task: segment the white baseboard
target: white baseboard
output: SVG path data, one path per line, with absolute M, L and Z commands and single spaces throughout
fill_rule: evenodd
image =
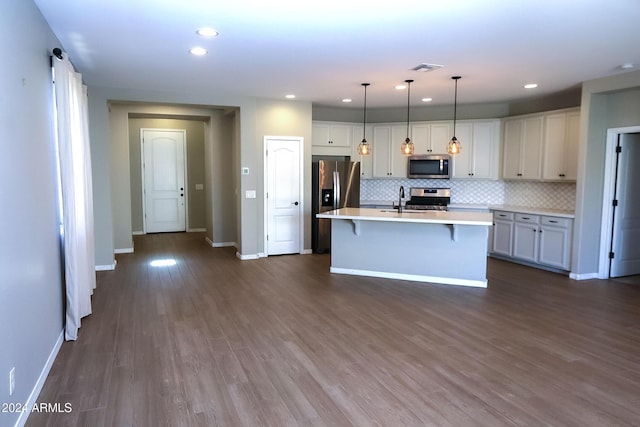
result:
M 486 288 L 487 286 L 487 280 L 481 280 L 461 279 L 441 277 L 427 276 L 407 274 L 387 272 L 374 271 L 340 268 L 330 267 L 330 271 L 331 273 L 374 277 L 423 282 L 428 283 L 433 283 L 451 285 Z
M 313 254 L 312 249 L 305 249 L 300 253 L 304 255 L 308 254 L 312 254 L 312 252 Z
M 220 247 L 237 247 L 237 244 L 234 242 L 214 242 L 207 236 L 205 236 L 205 240 L 210 246 L 215 248 Z
M 207 231 L 206 228 L 191 228 L 186 231 L 188 232 L 205 232 Z
M 134 231 L 133 230 L 132 235 L 143 235 L 146 233 L 143 231 Z
M 110 271 L 115 270 L 117 264 L 117 260 L 113 260 L 115 261 L 111 264 L 109 265 L 96 265 L 95 268 L 96 271 Z
M 598 273 L 583 273 L 585 274 L 570 273 L 569 276 L 571 279 L 578 280 L 583 280 L 598 279 L 599 277 Z
M 122 248 L 114 249 L 114 254 L 119 254 L 134 253 L 134 248 L 132 247 L 130 248 Z
M 35 404 L 44 384 L 64 340 L 64 329 L 60 334 L 58 339 L 54 345 L 35 385 L 30 394 L 25 407 L 28 408 L 32 408 Z M 23 411 L 15 424 L 16 427 L 22 427 L 25 425 L 31 411 Z
M 257 254 L 244 255 L 239 253 L 240 252 L 236 252 L 236 257 L 240 259 L 241 260 L 254 260 L 259 258 L 259 255 Z

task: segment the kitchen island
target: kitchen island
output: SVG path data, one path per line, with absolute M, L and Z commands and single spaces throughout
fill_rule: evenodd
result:
M 404 211 L 399 214 L 396 210 L 364 208 L 345 208 L 317 214 L 317 218 L 332 219 L 331 236 L 331 273 L 339 273 L 454 285 L 487 287 L 486 271 L 488 231 L 493 222 L 492 214 L 482 212 Z

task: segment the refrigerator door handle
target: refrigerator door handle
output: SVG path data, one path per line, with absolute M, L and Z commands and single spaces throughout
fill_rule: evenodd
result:
M 340 200 L 340 195 L 341 191 L 340 184 L 340 175 L 338 171 L 334 171 L 333 174 L 333 180 L 334 198 L 334 202 L 333 200 L 334 205 L 334 209 L 339 209 L 341 201 Z

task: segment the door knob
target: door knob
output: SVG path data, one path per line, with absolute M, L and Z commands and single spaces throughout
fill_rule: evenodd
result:
M 298 204 L 299 206 L 299 202 L 295 201 L 297 202 L 292 203 L 297 206 Z

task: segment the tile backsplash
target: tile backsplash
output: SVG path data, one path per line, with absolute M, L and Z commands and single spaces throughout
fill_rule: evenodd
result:
M 411 187 L 451 187 L 451 203 L 458 204 L 509 205 L 568 210 L 574 211 L 575 207 L 575 197 L 576 187 L 575 183 L 558 183 L 511 181 L 471 180 L 448 180 L 384 179 L 361 180 L 361 201 L 397 201 L 399 187 L 404 185 L 406 192 Z

